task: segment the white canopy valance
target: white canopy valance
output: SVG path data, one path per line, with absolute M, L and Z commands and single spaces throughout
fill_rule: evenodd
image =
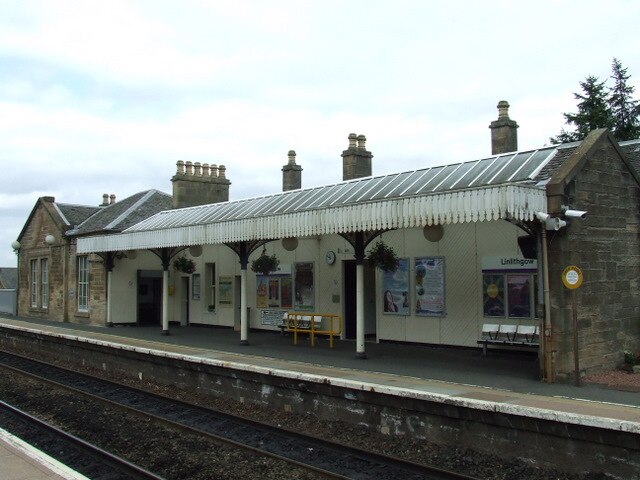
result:
M 547 205 L 544 187 L 518 184 L 501 185 L 350 204 L 283 213 L 252 214 L 231 220 L 217 219 L 201 222 L 202 212 L 196 208 L 169 211 L 158 214 L 150 219 L 119 234 L 78 238 L 77 253 L 84 253 L 227 243 L 231 242 L 325 235 L 359 231 L 422 227 L 426 225 L 464 223 L 504 219 L 523 220 L 533 220 L 536 212 L 546 212 Z M 178 215 L 183 215 L 178 226 L 170 226 Z M 167 222 L 169 215 L 173 221 Z

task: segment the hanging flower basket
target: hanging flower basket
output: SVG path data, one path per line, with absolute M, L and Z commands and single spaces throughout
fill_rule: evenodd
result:
M 386 272 L 395 272 L 399 264 L 399 258 L 394 250 L 390 247 L 382 240 L 378 240 L 374 246 L 369 251 L 366 258 L 367 263 L 372 266 L 380 269 Z
M 195 272 L 196 266 L 194 261 L 183 256 L 176 258 L 173 264 L 175 269 L 180 272 L 186 273 L 187 274 L 191 274 Z
M 279 259 L 277 258 L 275 254 L 269 256 L 266 254 L 266 250 L 263 250 L 262 254 L 251 263 L 251 270 L 257 273 L 260 273 L 265 276 L 272 272 L 276 271 L 280 263 Z

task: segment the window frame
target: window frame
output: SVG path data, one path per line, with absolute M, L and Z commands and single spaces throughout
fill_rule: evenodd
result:
M 77 275 L 77 311 L 85 313 L 89 312 L 89 265 L 88 256 L 84 255 L 77 257 L 77 267 L 76 271 Z

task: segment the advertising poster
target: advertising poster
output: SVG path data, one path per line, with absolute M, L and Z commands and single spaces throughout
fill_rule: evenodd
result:
M 256 278 L 257 295 L 256 304 L 257 307 L 267 307 L 267 303 L 268 287 L 269 277 L 264 276 L 260 275 L 257 275 Z
M 409 258 L 400 258 L 397 270 L 394 272 L 383 272 L 382 286 L 383 304 L 383 312 L 386 314 L 410 315 L 409 276 Z
M 219 304 L 229 306 L 233 304 L 233 277 L 227 276 L 221 276 L 219 279 Z
M 303 263 L 296 263 L 295 266 L 294 276 L 295 298 L 294 310 L 305 311 L 310 311 L 314 309 L 314 293 L 313 270 L 313 263 L 307 262 Z
M 416 300 L 415 311 L 416 315 L 433 316 L 445 316 L 445 310 L 444 269 L 444 257 L 419 257 L 415 259 L 415 296 Z
M 292 284 L 291 277 L 282 277 L 280 281 L 281 281 L 281 307 L 289 309 L 292 307 Z
M 276 277 L 269 277 L 269 290 L 268 303 L 270 307 L 280 307 L 280 279 Z

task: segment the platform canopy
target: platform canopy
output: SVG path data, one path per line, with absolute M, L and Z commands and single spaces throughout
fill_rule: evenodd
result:
M 558 151 L 554 146 L 544 149 L 504 154 L 480 160 L 373 177 L 367 177 L 325 186 L 296 190 L 255 198 L 163 211 L 117 234 L 79 238 L 77 252 L 83 253 L 186 246 L 347 233 L 357 231 L 421 227 L 436 224 L 451 224 L 506 219 L 522 221 L 532 220 L 537 212 L 545 212 L 547 207 L 545 190 L 536 177 Z

